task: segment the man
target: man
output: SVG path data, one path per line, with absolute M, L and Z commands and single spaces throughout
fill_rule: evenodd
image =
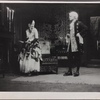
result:
M 87 28 L 82 22 L 78 21 L 78 14 L 75 12 L 73 11 L 69 13 L 69 18 L 70 22 L 68 31 L 66 35 L 66 42 L 68 45 L 67 52 L 68 50 L 68 59 L 69 65 L 68 72 L 64 73 L 64 76 L 74 75 L 75 76 L 79 76 L 80 63 L 81 61 L 80 62 L 81 56 L 82 48 L 84 41 L 83 43 L 83 39 L 86 35 Z M 72 70 L 73 67 L 76 67 L 76 70 L 73 75 Z

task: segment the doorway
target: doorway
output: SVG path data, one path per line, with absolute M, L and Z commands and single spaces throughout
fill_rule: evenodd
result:
M 91 50 L 92 54 L 92 58 L 99 59 L 100 59 L 100 16 L 93 16 L 95 17 L 90 17 L 90 26 L 91 40 L 92 46 Z

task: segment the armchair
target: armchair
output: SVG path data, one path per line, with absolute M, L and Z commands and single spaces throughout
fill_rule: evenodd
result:
M 58 62 L 57 55 L 54 55 L 53 51 L 52 53 L 51 50 L 51 46 L 50 41 L 44 40 L 45 41 L 40 41 L 41 48 L 42 52 L 42 56 L 43 60 L 40 65 L 40 72 L 51 73 L 56 73 L 57 75 L 58 71 Z

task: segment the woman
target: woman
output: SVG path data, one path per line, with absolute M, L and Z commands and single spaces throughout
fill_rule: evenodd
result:
M 29 26 L 29 29 L 26 30 L 26 36 L 27 40 L 25 41 L 25 45 L 22 51 L 21 51 L 19 56 L 20 60 L 20 71 L 24 73 L 28 73 L 30 76 L 31 72 L 35 71 L 33 72 L 39 72 L 40 70 L 40 60 L 42 60 L 41 55 L 41 51 L 39 45 L 38 36 L 38 32 L 36 28 L 34 27 L 35 25 L 35 21 L 33 20 L 31 24 L 27 25 Z
M 68 51 L 69 68 L 67 73 L 64 74 L 64 76 L 68 76 L 73 74 L 72 69 L 72 67 L 76 67 L 76 71 L 74 72 L 74 76 L 79 76 L 80 63 L 81 61 L 80 62 L 81 58 L 81 53 L 83 52 L 82 48 L 84 47 L 82 47 L 84 42 L 83 39 L 86 35 L 87 27 L 80 21 L 78 21 L 78 14 L 75 12 L 73 11 L 69 13 L 69 20 L 70 20 L 68 33 L 66 35 L 66 42 L 68 45 L 67 51 Z

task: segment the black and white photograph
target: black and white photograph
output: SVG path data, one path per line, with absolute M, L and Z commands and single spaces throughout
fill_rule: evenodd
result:
M 73 92 L 77 93 L 81 92 L 82 93 L 99 93 L 100 91 L 100 3 L 71 3 L 64 2 L 60 3 L 50 3 L 46 2 L 42 3 L 36 3 L 32 2 L 32 3 L 21 2 L 17 3 L 11 2 L 1 2 L 0 5 L 0 92 L 22 92 L 41 93 L 45 92 L 50 93 L 73 93 Z

